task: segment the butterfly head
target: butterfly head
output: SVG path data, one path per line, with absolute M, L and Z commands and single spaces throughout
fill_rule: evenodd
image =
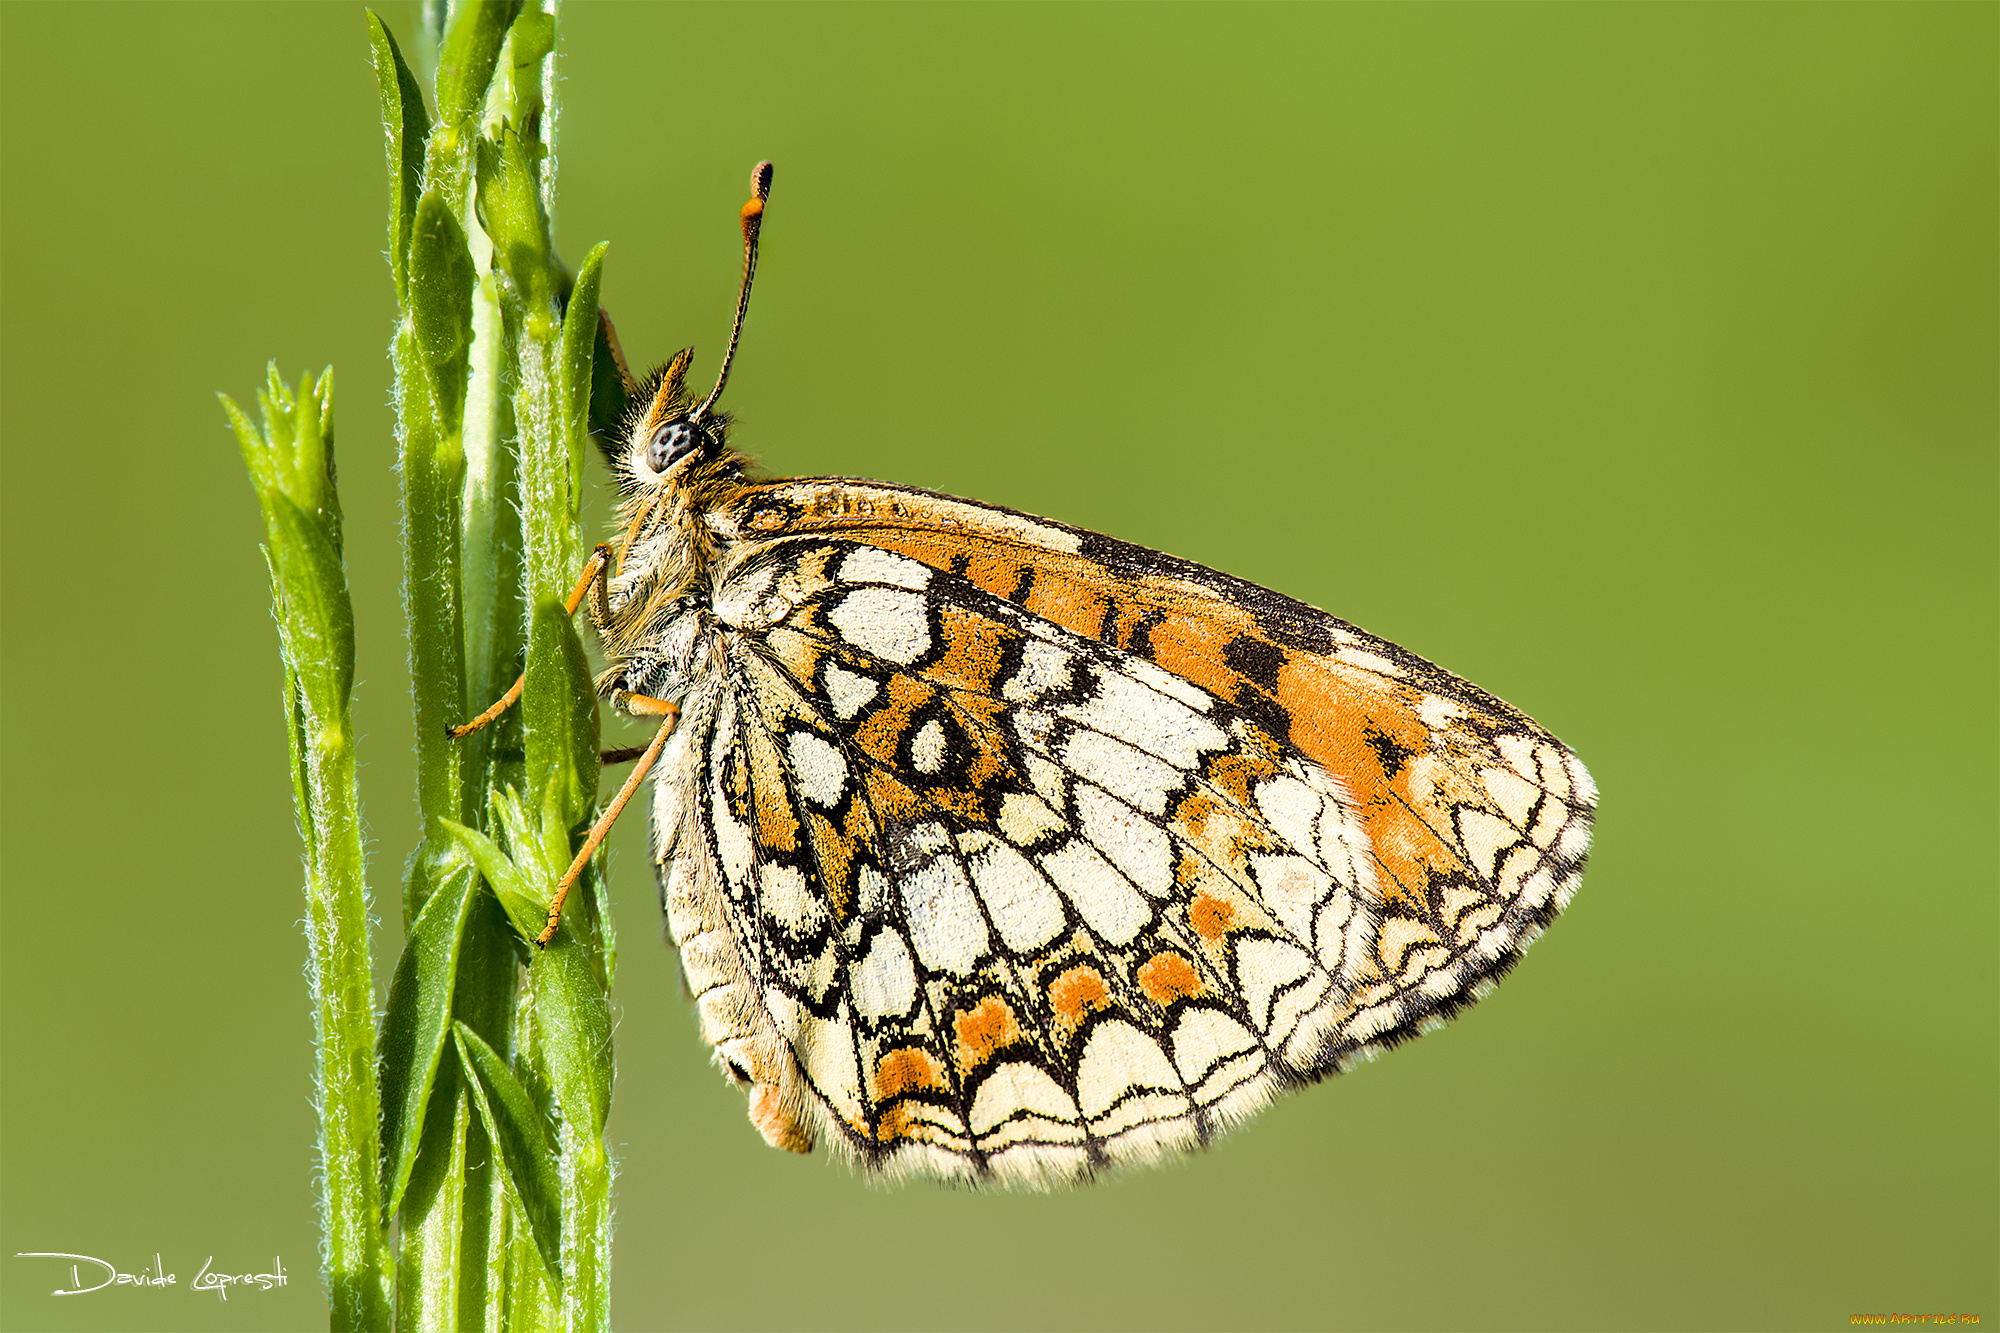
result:
M 627 421 L 622 450 L 612 460 L 621 488 L 627 495 L 652 493 L 671 486 L 687 486 L 700 474 L 728 461 L 727 439 L 730 417 L 714 410 L 701 415 L 686 393 L 686 377 L 692 358 L 692 349 L 684 349 L 643 383 Z

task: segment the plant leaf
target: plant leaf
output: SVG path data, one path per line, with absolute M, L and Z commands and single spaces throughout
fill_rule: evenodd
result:
M 586 257 L 577 274 L 565 310 L 561 344 L 560 374 L 566 399 L 563 426 L 571 467 L 571 497 L 582 496 L 582 472 L 590 423 L 595 361 L 601 332 L 599 313 L 599 289 L 608 242 L 600 242 Z
M 543 332 L 532 322 L 549 319 L 554 291 L 548 227 L 528 146 L 511 125 L 502 125 L 499 143 L 482 136 L 476 146 L 476 216 L 493 243 L 495 264 L 513 284 L 523 304 L 531 337 Z
M 498 98 L 505 117 L 531 144 L 533 155 L 538 164 L 545 153 L 543 129 L 543 63 L 553 51 L 556 39 L 556 16 L 535 5 L 524 5 L 510 27 L 502 54 L 506 66 L 497 70 L 490 99 Z
M 439 50 L 436 84 L 438 121 L 449 125 L 477 112 L 483 106 L 499 53 L 513 15 L 513 5 L 506 0 L 462 0 L 453 11 Z
M 262 497 L 268 491 L 280 489 L 283 484 L 277 452 L 273 449 L 235 401 L 225 394 L 218 393 L 218 398 L 228 417 L 239 444 L 240 450 L 262 509 Z M 267 539 L 275 540 L 267 528 Z
M 547 1061 L 550 1083 L 566 1122 L 593 1141 L 602 1133 L 611 1098 L 614 1078 L 611 1016 L 605 982 L 594 965 L 589 950 L 573 932 L 562 931 L 533 960 L 529 970 L 541 1047 Z
M 427 381 L 435 401 L 440 427 L 454 436 L 462 430 L 472 334 L 471 299 L 477 276 L 465 233 L 439 190 L 427 190 L 417 205 L 411 251 L 410 314 Z
M 421 192 L 425 141 L 431 127 L 419 85 L 383 21 L 371 10 L 367 15 L 381 100 L 390 180 L 389 238 L 392 273 L 399 304 L 407 304 L 410 238 L 418 198 Z
M 571 617 L 560 602 L 548 600 L 536 603 L 532 619 L 523 705 L 527 759 L 526 779 L 529 792 L 545 791 L 559 782 L 561 827 L 566 831 L 590 818 L 595 806 L 599 761 L 599 718 L 587 658 Z M 568 864 L 555 868 L 558 877 Z
M 464 1066 L 469 1072 L 474 1100 L 491 1141 L 499 1148 L 507 1182 L 528 1225 L 553 1287 L 561 1285 L 560 1239 L 561 1187 L 555 1164 L 556 1144 L 543 1117 L 537 1111 L 527 1091 L 492 1048 L 463 1023 L 454 1022 L 452 1031 Z
M 407 1187 L 421 1140 L 426 1104 L 431 1094 L 450 1027 L 460 945 L 479 879 L 472 864 L 466 863 L 429 898 L 412 927 L 391 987 L 380 1042 L 379 1062 L 383 1116 L 382 1204 L 385 1220 L 393 1216 Z
M 545 922 L 551 889 L 537 894 L 537 877 L 525 874 L 510 857 L 482 833 L 448 819 L 438 819 L 438 823 L 472 858 L 498 899 L 515 930 L 530 940 L 541 931 Z
M 264 495 L 267 518 L 274 530 L 274 546 L 284 607 L 285 641 L 315 725 L 335 727 L 344 716 L 351 691 L 354 654 L 354 628 L 341 556 L 322 526 L 279 491 Z

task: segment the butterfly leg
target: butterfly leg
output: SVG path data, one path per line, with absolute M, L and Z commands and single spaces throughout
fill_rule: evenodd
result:
M 677 705 L 649 697 L 620 691 L 615 700 L 628 712 L 640 716 L 657 716 L 664 719 L 651 743 L 647 746 L 615 799 L 593 826 L 583 846 L 558 884 L 550 906 L 546 927 L 534 941 L 539 946 L 547 946 L 559 926 L 561 910 L 569 891 L 659 756 L 674 728 L 680 711 Z
M 573 616 L 586 594 L 595 590 L 594 604 L 601 620 L 608 619 L 608 580 L 612 554 L 608 543 L 596 547 L 565 602 L 566 611 Z M 523 673 L 502 697 L 482 713 L 467 723 L 447 728 L 447 736 L 454 741 L 479 730 L 500 716 L 521 697 L 525 682 Z

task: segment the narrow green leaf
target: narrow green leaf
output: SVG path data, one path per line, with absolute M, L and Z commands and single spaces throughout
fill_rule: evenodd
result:
M 336 725 L 346 714 L 354 663 L 354 627 L 341 556 L 322 526 L 281 493 L 266 496 L 267 516 L 276 534 L 274 545 L 285 612 L 285 640 L 314 720 L 321 727 Z
M 470 822 L 484 812 L 485 794 L 465 791 L 460 743 L 447 738 L 447 728 L 468 718 L 460 596 L 460 552 L 464 456 L 457 438 L 441 432 L 423 357 L 412 321 L 405 319 L 398 328 L 392 350 L 400 434 L 399 454 L 404 541 L 403 588 L 416 732 L 419 802 L 427 844 L 410 862 L 404 890 L 405 919 L 412 922 L 438 877 L 432 873 L 445 853 L 432 840 L 442 836 L 431 820 L 440 817 Z
M 449 1057 L 441 1059 L 424 1120 L 420 1152 L 403 1193 L 396 1291 L 398 1329 L 484 1328 L 483 1321 L 462 1322 L 457 1319 L 464 1269 L 478 1262 L 466 1241 L 466 1216 L 478 1208 L 481 1192 L 472 1182 L 485 1155 L 483 1134 L 474 1120 L 470 1093 L 454 1046 Z
M 450 820 L 440 819 L 438 823 L 473 859 L 481 874 L 492 888 L 515 930 L 528 940 L 538 935 L 544 926 L 553 880 L 547 881 L 548 889 L 537 895 L 538 878 L 523 872 L 510 857 L 482 833 Z
M 553 786 L 562 794 L 561 825 L 567 830 L 590 818 L 595 805 L 599 762 L 599 717 L 587 657 L 571 616 L 560 602 L 538 601 L 531 622 L 526 685 L 523 696 L 528 790 L 535 793 Z
M 302 377 L 300 389 L 295 398 L 295 431 L 293 449 L 293 494 L 298 503 L 320 523 L 336 553 L 343 547 L 341 511 L 334 482 L 332 424 L 330 416 L 322 413 L 323 396 L 315 389 L 315 382 L 309 374 Z M 330 396 L 330 367 L 319 378 Z
M 514 359 L 501 316 L 499 275 L 485 271 L 473 293 L 474 339 L 462 438 L 466 466 L 463 499 L 462 590 L 467 680 L 472 693 L 467 705 L 481 707 L 509 688 L 522 669 L 527 617 L 521 594 L 521 517 L 518 494 L 513 402 L 504 378 Z M 482 794 L 490 787 L 519 781 L 519 758 L 523 751 L 519 709 L 510 709 L 481 733 L 467 739 L 464 756 L 468 790 Z
M 478 278 L 465 234 L 447 201 L 436 189 L 426 191 L 417 206 L 411 250 L 410 314 L 428 383 L 437 408 L 439 424 L 447 434 L 456 435 L 462 428 L 472 336 L 472 293 Z
M 431 128 L 419 85 L 383 21 L 371 10 L 367 15 L 381 101 L 390 179 L 389 239 L 393 280 L 399 304 L 406 304 L 411 231 L 422 183 L 425 141 Z
M 295 427 L 293 419 L 296 409 L 296 403 L 274 360 L 267 363 L 265 387 L 257 394 L 263 425 L 263 431 L 269 446 L 284 464 L 284 485 L 290 486 L 289 473 Z
M 552 1285 L 560 1287 L 562 1270 L 560 1256 L 561 1183 L 555 1167 L 556 1149 L 554 1138 L 528 1093 L 502 1059 L 464 1023 L 454 1023 L 453 1032 L 464 1067 L 470 1072 L 474 1099 L 491 1141 L 498 1147 L 516 1205 L 526 1220 Z
M 507 0 L 462 0 L 451 16 L 439 50 L 436 84 L 438 121 L 449 124 L 478 111 L 484 104 L 498 55 L 517 6 Z
M 558 873 L 553 869 L 537 824 L 529 821 L 515 789 L 509 788 L 497 794 L 493 802 L 493 814 L 499 824 L 507 846 L 513 849 L 517 870 L 526 882 L 553 884 Z M 546 899 L 542 907 L 546 912 Z
M 479 223 L 493 242 L 496 266 L 506 275 L 520 297 L 529 336 L 545 335 L 553 321 L 554 276 L 552 272 L 547 221 L 527 145 L 511 126 L 502 126 L 499 143 L 482 136 L 476 148 L 476 206 Z
M 335 530 L 337 545 L 342 512 L 338 496 L 333 392 L 334 376 L 333 367 L 327 366 L 315 382 L 307 377 L 304 383 L 310 386 L 305 395 L 311 402 L 318 421 L 321 471 L 323 488 L 321 508 L 330 518 Z
M 533 959 L 529 970 L 542 1049 L 547 1061 L 549 1079 L 566 1122 L 593 1141 L 602 1133 L 610 1102 L 614 1079 L 611 1014 L 604 979 L 593 964 L 589 949 L 572 933 L 564 930 Z
M 558 882 L 573 860 L 572 837 L 573 831 L 580 837 L 582 820 L 569 818 L 568 809 L 570 803 L 568 786 L 558 772 L 540 791 L 539 822 L 535 829 L 540 856 L 547 870 L 550 883 Z M 571 766 L 565 772 L 574 772 Z
M 543 129 L 543 63 L 553 52 L 556 35 L 555 16 L 534 4 L 524 5 L 511 24 L 492 91 L 503 117 L 530 143 L 533 159 L 539 164 L 546 150 Z
M 564 421 L 565 442 L 570 454 L 572 497 L 581 497 L 583 484 L 582 472 L 587 447 L 597 345 L 602 331 L 599 316 L 599 289 L 608 242 L 600 242 L 586 257 L 577 274 L 565 309 L 561 345 L 560 375 L 567 400 Z
M 218 392 L 218 398 L 231 424 L 254 489 L 259 497 L 261 511 L 263 494 L 283 487 L 276 451 L 268 446 L 263 436 L 233 399 Z M 267 539 L 271 539 L 267 528 Z
M 290 653 L 281 651 L 284 674 L 284 699 L 289 757 L 291 761 L 293 791 L 298 829 L 305 849 L 309 876 L 323 875 L 322 856 L 324 839 L 314 818 L 307 758 L 307 722 L 303 695 Z M 274 602 L 276 594 L 274 570 Z
M 419 1150 L 426 1109 L 450 1026 L 460 944 L 479 878 L 468 863 L 427 901 L 411 930 L 393 980 L 384 1017 L 379 1062 L 384 1121 L 382 1203 L 386 1223 L 399 1206 Z

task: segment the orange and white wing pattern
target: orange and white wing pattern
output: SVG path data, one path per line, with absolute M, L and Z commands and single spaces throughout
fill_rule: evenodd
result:
M 1289 598 L 1171 557 L 1001 509 L 873 482 L 812 478 L 762 485 L 713 521 L 725 552 L 713 599 L 714 639 L 661 768 L 654 824 L 671 927 L 718 1058 L 751 1090 L 753 1119 L 774 1144 L 802 1150 L 823 1139 L 872 1169 L 1044 1187 L 1200 1144 L 1282 1092 L 1440 1023 L 1487 990 L 1575 892 L 1588 848 L 1595 789 L 1576 755 L 1518 711 L 1418 657 Z

